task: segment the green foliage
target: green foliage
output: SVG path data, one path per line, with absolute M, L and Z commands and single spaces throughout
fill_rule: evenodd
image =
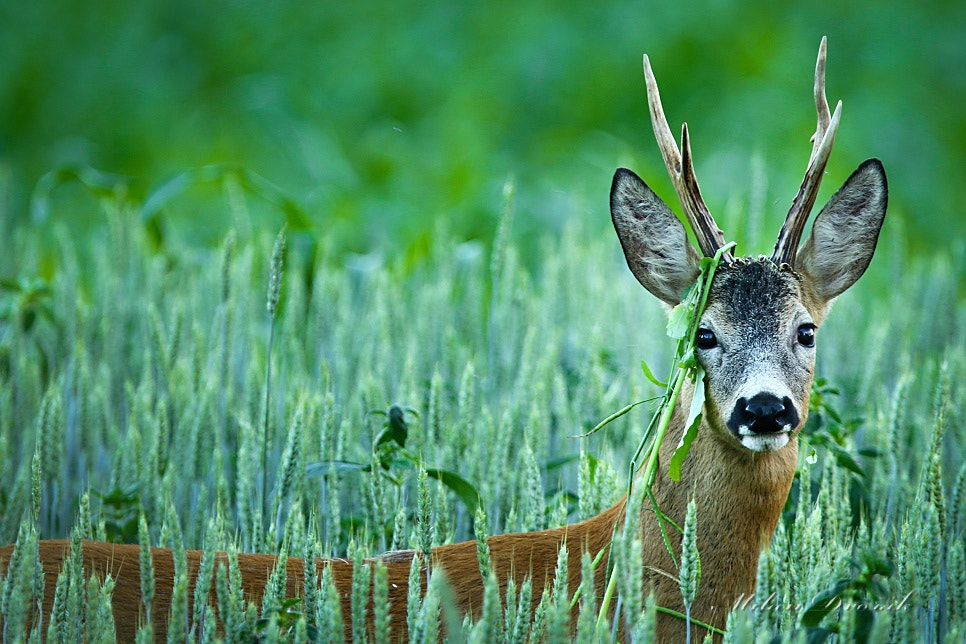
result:
M 317 627 L 309 621 L 305 614 L 300 610 L 302 598 L 295 597 L 286 599 L 266 610 L 262 610 L 262 615 L 256 623 L 255 632 L 262 640 L 273 641 L 273 638 L 286 638 L 281 641 L 305 642 L 309 641 L 313 642 L 320 641 Z
M 834 404 L 833 397 L 840 395 L 840 391 L 829 384 L 826 378 L 817 377 L 813 383 L 809 407 L 809 418 L 802 434 L 804 449 L 825 448 L 834 458 L 837 466 L 845 469 L 861 478 L 865 475 L 859 461 L 854 454 L 847 449 L 849 437 L 857 431 L 862 423 L 860 418 L 845 420 Z M 868 458 L 876 458 L 880 453 L 873 448 L 866 448 L 859 455 Z
M 383 476 L 396 488 L 394 496 L 398 499 L 402 499 L 405 486 L 415 477 L 419 485 L 423 521 L 422 525 L 429 525 L 429 506 L 428 489 L 421 477 L 433 478 L 454 493 L 471 513 L 479 506 L 479 493 L 473 485 L 457 473 L 446 469 L 425 466 L 421 457 L 405 448 L 409 431 L 405 416 L 407 410 L 418 418 L 418 412 L 408 407 L 405 411 L 399 405 L 392 405 L 386 410 L 370 410 L 369 415 L 380 415 L 386 418 L 382 430 L 374 440 L 370 463 L 346 461 L 323 461 L 310 463 L 305 466 L 304 473 L 306 477 L 326 476 L 334 473 L 366 472 L 374 476 L 370 481 L 372 486 L 378 486 L 378 482 Z M 373 505 L 380 504 L 381 494 L 375 493 Z M 389 542 L 395 542 L 400 539 L 400 535 L 393 534 Z M 424 534 L 423 543 L 428 544 L 433 540 Z M 401 525 L 393 525 L 392 532 L 404 526 L 404 520 Z
M 141 503 L 138 483 L 122 489 L 118 487 L 106 493 L 93 492 L 94 496 L 100 500 L 102 506 L 101 514 L 107 541 L 114 543 L 134 543 L 138 540 Z
M 484 508 L 481 505 L 477 507 L 474 519 L 474 529 L 477 547 L 477 557 L 482 580 L 487 579 L 490 575 L 491 570 L 490 551 L 488 541 L 488 533 L 487 520 Z
M 326 566 L 323 571 L 320 590 L 322 601 L 316 614 L 316 623 L 320 625 L 321 632 L 320 637 L 321 641 L 332 642 L 344 639 L 343 620 L 339 595 L 333 580 L 331 566 Z
M 584 552 L 581 558 L 581 580 L 579 604 L 579 610 L 576 628 L 576 642 L 591 643 L 599 641 L 602 629 L 599 629 L 596 611 L 597 606 L 595 585 L 594 562 L 589 552 Z
M 891 563 L 873 554 L 865 553 L 861 562 L 853 562 L 855 572 L 853 576 L 834 581 L 828 588 L 817 594 L 805 608 L 800 620 L 809 637 L 817 635 L 827 635 L 833 632 L 841 633 L 842 629 L 835 623 L 824 629 L 819 629 L 820 624 L 833 612 L 842 610 L 847 602 L 853 605 L 848 609 L 855 611 L 853 629 L 850 635 L 856 641 L 867 641 L 875 619 L 874 608 L 877 602 L 888 599 L 888 591 L 884 580 L 894 572 Z

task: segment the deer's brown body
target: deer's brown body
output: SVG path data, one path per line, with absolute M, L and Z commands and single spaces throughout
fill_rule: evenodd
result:
M 825 43 L 823 38 L 815 73 L 815 96 L 818 119 L 811 159 L 801 188 L 792 205 L 771 258 L 735 259 L 725 250 L 724 236 L 712 219 L 697 188 L 686 126 L 679 151 L 665 120 L 653 74 L 645 56 L 645 75 L 655 135 L 701 253 L 690 246 L 685 229 L 665 203 L 631 170 L 618 169 L 611 188 L 611 213 L 629 268 L 647 290 L 668 305 L 675 306 L 698 277 L 700 257 L 724 253 L 695 333 L 695 358 L 704 370 L 705 399 L 699 429 L 677 483 L 667 476 L 668 462 L 684 433 L 694 387 L 687 386 L 674 410 L 660 451 L 659 468 L 652 490 L 661 512 L 682 526 L 689 499 L 697 504 L 697 546 L 701 561 L 701 582 L 690 613 L 697 620 L 722 629 L 735 602 L 754 591 L 759 553 L 769 544 L 789 492 L 797 462 L 797 435 L 806 419 L 815 363 L 815 335 L 833 299 L 850 287 L 869 266 L 886 210 L 887 190 L 883 167 L 875 158 L 862 163 L 816 218 L 809 239 L 798 245 L 815 198 L 841 115 L 841 103 L 831 115 L 824 93 Z M 595 555 L 608 547 L 624 505 L 620 504 L 589 520 L 554 530 L 490 537 L 491 564 L 503 589 L 511 574 L 519 584 L 531 574 L 537 602 L 540 588 L 552 578 L 559 546 L 565 542 L 575 565 L 584 549 Z M 113 604 L 119 639 L 131 640 L 141 618 L 138 547 L 85 542 L 84 557 L 87 573 L 110 574 L 116 581 Z M 684 611 L 678 576 L 650 506 L 640 507 L 645 590 L 653 590 L 658 606 Z M 459 610 L 477 615 L 482 605 L 483 585 L 478 566 L 475 541 L 434 548 L 431 564 L 445 569 Z M 392 552 L 384 558 L 389 570 L 392 630 L 398 636 L 406 633 L 406 601 L 411 555 Z M 171 550 L 154 550 L 157 592 L 151 612 L 157 636 L 165 632 L 173 571 Z M 269 555 L 238 555 L 248 599 L 259 602 L 276 559 Z M 48 619 L 56 578 L 69 547 L 66 541 L 43 541 L 39 550 L 47 577 L 44 619 Z M 350 624 L 351 563 L 340 560 L 320 562 L 331 567 L 342 601 L 345 624 Z M 661 613 L 657 624 L 659 642 L 685 641 L 685 621 Z M 287 564 L 289 595 L 302 593 L 303 561 L 291 558 Z M 668 527 L 667 536 L 680 561 L 680 533 Z M 201 553 L 189 551 L 189 575 L 196 575 Z M 580 566 L 569 566 L 571 592 L 579 586 Z M 597 567 L 597 595 L 602 595 L 606 565 Z M 5 570 L 12 548 L 0 548 L 0 572 Z M 705 635 L 698 628 L 694 640 Z
M 552 583 L 555 563 L 560 546 L 566 542 L 570 559 L 568 586 L 575 591 L 580 582 L 580 556 L 583 551 L 597 553 L 609 546 L 615 524 L 623 511 L 620 504 L 586 521 L 564 527 L 536 532 L 498 535 L 490 538 L 491 563 L 504 591 L 510 574 L 518 585 L 532 575 L 535 608 L 544 583 Z M 103 579 L 109 574 L 115 581 L 112 604 L 118 642 L 133 641 L 138 628 L 144 622 L 138 545 L 83 541 L 84 573 Z M 457 608 L 462 612 L 477 615 L 482 607 L 483 582 L 479 570 L 476 541 L 470 541 L 434 548 L 431 566 L 444 568 Z M 390 552 L 382 558 L 388 572 L 391 630 L 394 638 L 405 638 L 406 632 L 408 581 L 413 551 Z M 175 569 L 172 549 L 151 548 L 156 585 L 152 608 L 152 624 L 156 640 L 165 641 Z M 238 562 L 246 599 L 260 605 L 267 581 L 277 562 L 277 556 L 262 554 L 238 554 Z M 46 540 L 39 543 L 39 555 L 45 574 L 44 621 L 49 623 L 57 577 L 70 553 L 70 542 L 65 540 Z M 341 600 L 347 640 L 352 638 L 350 596 L 353 563 L 343 559 L 319 559 L 316 565 L 320 574 L 323 566 L 329 566 Z M 287 597 L 304 595 L 305 560 L 291 556 L 286 562 Z M 187 550 L 189 588 L 193 589 L 202 557 L 202 551 Z M 0 576 L 5 575 L 14 546 L 0 547 Z M 216 566 L 227 566 L 227 555 L 216 554 Z M 604 566 L 599 566 L 597 578 L 598 588 L 603 586 Z M 210 597 L 211 605 L 217 610 L 217 596 L 213 585 Z M 371 629 L 372 606 L 368 611 Z

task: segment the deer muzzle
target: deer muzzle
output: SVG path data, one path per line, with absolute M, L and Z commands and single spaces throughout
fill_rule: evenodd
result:
M 788 396 L 780 397 L 771 393 L 758 393 L 749 398 L 741 397 L 737 401 L 727 425 L 744 446 L 755 451 L 771 451 L 782 448 L 787 443 L 790 435 L 801 421 L 793 401 Z

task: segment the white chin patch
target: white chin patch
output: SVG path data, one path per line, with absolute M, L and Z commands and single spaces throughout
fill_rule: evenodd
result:
M 789 443 L 790 427 L 783 428 L 783 430 L 777 433 L 759 434 L 753 432 L 746 426 L 739 427 L 739 434 L 738 439 L 743 446 L 752 451 L 759 452 L 777 451 Z

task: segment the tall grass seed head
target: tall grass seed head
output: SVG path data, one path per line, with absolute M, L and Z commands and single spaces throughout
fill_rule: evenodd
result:
M 285 226 L 279 232 L 273 245 L 270 268 L 270 276 L 267 299 L 266 308 L 270 318 L 276 317 L 276 312 L 279 301 L 283 273 L 284 257 L 286 244 L 285 237 Z

